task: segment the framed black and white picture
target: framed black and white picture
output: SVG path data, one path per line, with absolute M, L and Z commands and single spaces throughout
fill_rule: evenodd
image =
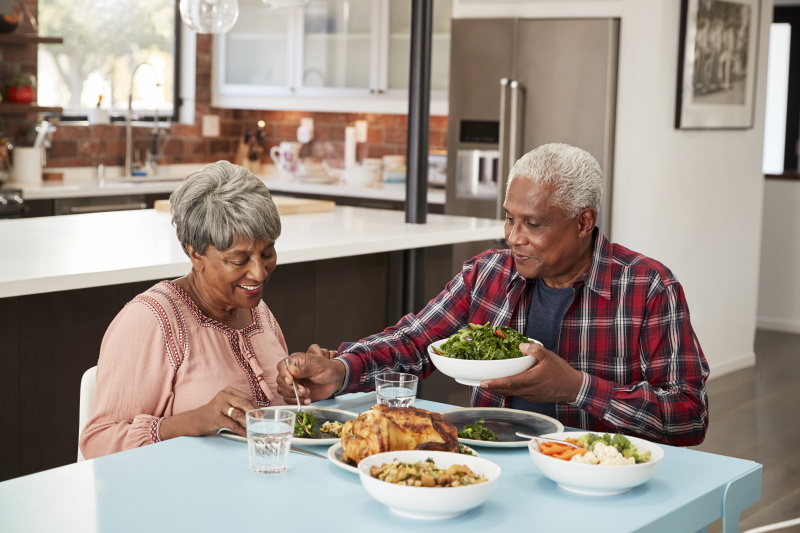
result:
M 758 38 L 759 0 L 683 0 L 681 18 L 680 53 L 675 127 L 679 129 L 712 129 L 751 128 L 753 124 L 753 114 L 757 67 L 756 62 Z

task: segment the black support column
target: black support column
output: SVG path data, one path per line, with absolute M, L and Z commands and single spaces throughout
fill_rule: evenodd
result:
M 427 214 L 429 127 L 431 46 L 433 0 L 412 0 L 410 53 L 409 100 L 407 140 L 407 166 L 405 223 L 425 224 Z M 404 284 L 403 313 L 417 312 L 422 307 L 424 296 L 424 276 L 425 256 L 424 249 L 412 249 L 404 252 Z

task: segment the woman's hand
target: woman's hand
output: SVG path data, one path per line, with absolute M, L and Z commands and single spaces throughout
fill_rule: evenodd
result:
M 287 403 L 292 404 L 297 403 L 294 392 L 293 384 L 296 380 L 298 395 L 302 404 L 306 405 L 312 402 L 328 398 L 342 387 L 345 375 L 344 363 L 335 359 L 330 359 L 321 353 L 317 354 L 298 352 L 281 361 L 278 365 L 277 390 Z M 329 354 L 334 352 L 326 350 Z M 312 345 L 310 349 L 317 345 Z
M 160 428 L 161 439 L 165 440 L 180 436 L 200 436 L 214 434 L 220 429 L 225 428 L 239 435 L 246 437 L 246 420 L 245 413 L 250 410 L 258 408 L 252 397 L 232 387 L 228 387 L 218 392 L 210 402 L 199 408 L 166 418 L 162 422 Z
M 524 372 L 510 377 L 486 380 L 481 381 L 481 387 L 490 389 L 504 396 L 516 396 L 535 403 L 564 401 L 565 402 L 574 402 L 582 385 L 583 379 L 583 373 L 573 368 L 563 359 L 554 353 L 535 343 L 523 344 L 518 347 L 523 354 L 535 356 L 538 361 L 536 365 Z

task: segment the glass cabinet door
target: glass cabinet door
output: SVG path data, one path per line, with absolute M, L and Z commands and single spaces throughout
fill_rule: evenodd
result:
M 228 88 L 234 87 L 241 90 L 233 92 L 248 93 L 248 88 L 262 90 L 267 87 L 290 92 L 293 88 L 294 75 L 292 57 L 294 53 L 292 23 L 297 13 L 291 9 L 271 9 L 260 0 L 239 0 L 240 13 L 236 24 L 226 35 L 217 36 L 218 42 L 217 51 L 222 60 L 218 62 L 218 82 Z
M 373 76 L 374 66 L 377 59 L 373 23 L 376 8 L 371 0 L 311 0 L 303 10 L 303 31 L 302 68 L 299 82 L 305 93 L 316 88 L 358 89 L 367 90 L 374 86 Z
M 388 47 L 387 84 L 388 90 L 408 90 L 409 81 L 410 39 L 411 15 L 411 0 L 390 0 L 389 5 L 389 24 Z M 433 4 L 433 14 L 431 54 L 431 91 L 447 91 L 449 84 L 450 42 L 450 25 L 452 10 L 452 0 L 436 0 Z

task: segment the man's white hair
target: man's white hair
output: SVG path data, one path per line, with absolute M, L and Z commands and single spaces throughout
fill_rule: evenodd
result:
M 553 143 L 540 146 L 522 156 L 514 165 L 509 173 L 508 186 L 516 179 L 526 179 L 540 184 L 554 187 L 552 198 L 552 204 L 564 210 L 567 215 L 572 218 L 577 217 L 584 208 L 593 208 L 598 211 L 602 200 L 604 184 L 604 178 L 600 165 L 593 156 L 584 150 L 573 146 L 557 143 Z

